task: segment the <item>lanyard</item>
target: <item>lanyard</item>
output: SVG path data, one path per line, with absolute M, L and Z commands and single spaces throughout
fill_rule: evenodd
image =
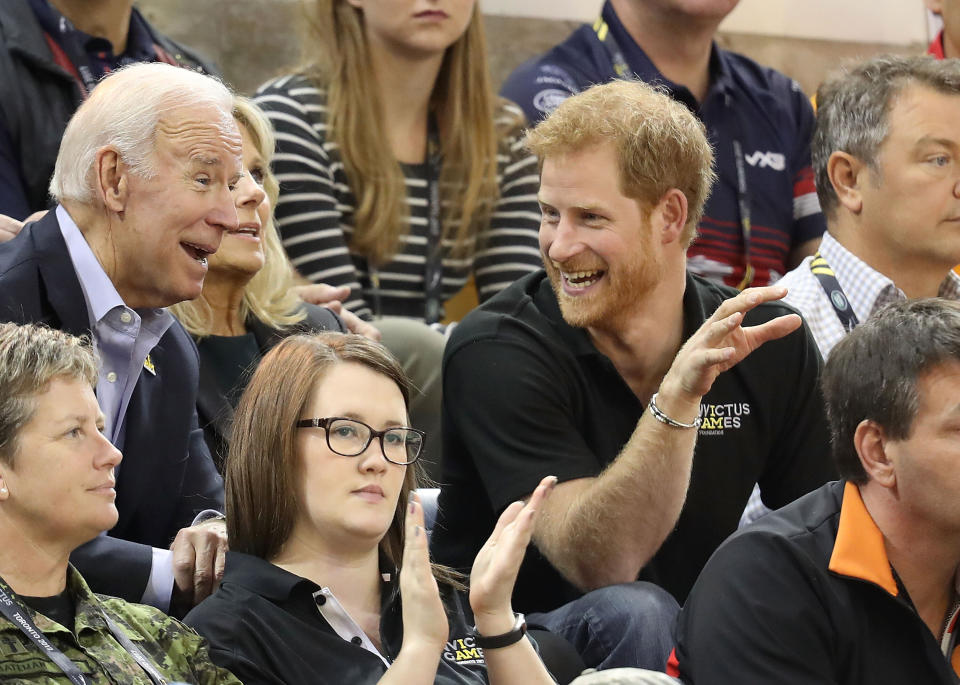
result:
M 96 74 L 89 56 L 76 42 L 72 37 L 67 39 L 65 47 L 57 42 L 54 37 L 45 32 L 44 36 L 56 64 L 65 70 L 75 81 L 81 94 L 81 98 L 85 100 L 99 81 L 109 70 L 96 69 Z M 157 61 L 177 66 L 184 66 L 158 44 L 154 43 L 153 47 L 155 55 Z
M 745 162 L 740 136 L 733 138 L 733 146 L 737 176 L 737 196 L 744 253 L 744 275 L 737 287 L 740 291 L 752 284 L 755 274 L 755 269 L 752 263 L 751 236 L 752 232 L 749 191 L 747 181 Z M 600 15 L 594 22 L 593 29 L 607 52 L 617 78 L 633 80 L 641 80 L 627 63 L 619 45 L 610 31 L 607 24 Z M 733 112 L 728 97 L 726 102 L 728 111 Z
M 61 669 L 74 685 L 88 685 L 89 682 L 76 665 L 64 653 L 51 643 L 32 621 L 29 611 L 25 609 L 11 588 L 0 577 L 0 612 L 15 625 L 49 658 Z M 137 646 L 130 639 L 114 621 L 101 608 L 100 613 L 112 635 L 117 641 L 137 662 L 155 685 L 166 685 L 167 682 L 147 655 Z
M 427 159 L 428 179 L 428 229 L 425 268 L 425 321 L 428 325 L 439 322 L 443 315 L 443 283 L 441 202 L 439 188 L 441 157 L 439 138 L 435 117 L 431 116 L 429 121 Z
M 818 251 L 809 264 L 809 268 L 821 285 L 844 329 L 848 332 L 858 325 L 859 321 L 840 285 L 833 271 L 827 262 Z

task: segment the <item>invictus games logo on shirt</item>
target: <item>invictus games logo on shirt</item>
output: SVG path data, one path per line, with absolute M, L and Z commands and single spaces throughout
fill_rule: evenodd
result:
M 721 435 L 728 429 L 740 429 L 746 416 L 750 416 L 751 408 L 748 402 L 734 402 L 719 404 L 701 404 L 700 416 L 701 422 L 699 430 L 700 434 L 715 435 Z
M 475 664 L 484 664 L 483 649 L 477 646 L 473 636 L 465 636 L 467 637 L 452 640 L 447 642 L 442 655 L 446 661 L 460 665 Z

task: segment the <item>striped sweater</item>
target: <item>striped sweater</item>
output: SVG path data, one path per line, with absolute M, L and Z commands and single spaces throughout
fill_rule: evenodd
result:
M 378 267 L 379 288 L 375 290 L 365 258 L 349 251 L 355 204 L 337 144 L 328 139 L 325 91 L 302 74 L 280 77 L 261 86 L 254 99 L 267 114 L 276 132 L 277 146 L 273 167 L 281 186 L 276 212 L 277 224 L 286 250 L 298 271 L 310 281 L 352 288 L 346 307 L 360 316 L 387 315 L 424 319 L 428 216 L 428 165 L 401 165 L 406 182 L 410 227 L 392 261 Z M 497 178 L 500 194 L 488 229 L 478 237 L 478 249 L 470 259 L 451 255 L 452 242 L 444 241 L 442 279 L 444 301 L 458 293 L 473 272 L 481 303 L 526 273 L 541 267 L 537 235 L 540 219 L 536 196 L 539 181 L 536 159 L 522 148 L 518 130 L 500 139 Z M 521 116 L 515 105 L 502 104 L 497 119 Z

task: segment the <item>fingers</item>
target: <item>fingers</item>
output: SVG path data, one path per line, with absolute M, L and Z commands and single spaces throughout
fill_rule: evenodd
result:
M 378 342 L 381 340 L 381 332 L 374 326 L 364 321 L 348 310 L 344 308 L 340 313 L 341 318 L 349 332 L 357 334 Z
M 193 600 L 195 604 L 200 602 L 212 593 L 215 574 L 214 566 L 216 559 L 217 542 L 215 538 L 202 534 L 194 544 L 195 554 L 195 561 L 193 575 Z
M 327 302 L 322 305 L 323 306 L 340 315 L 342 311 L 342 302 L 339 300 L 332 300 Z
M 558 480 L 555 476 L 545 476 L 525 503 L 520 501 L 514 502 L 502 513 L 498 520 L 493 532 L 488 539 L 489 544 L 496 545 L 507 530 L 527 536 L 523 546 L 525 548 L 532 534 L 533 520 L 540 506 L 552 491 Z
M 192 604 L 194 589 L 193 579 L 196 557 L 195 549 L 189 538 L 188 529 L 182 529 L 177 535 L 170 548 L 173 553 L 172 562 L 175 586 L 186 600 L 188 604 Z
M 350 288 L 347 286 L 333 286 L 321 283 L 294 287 L 295 291 L 302 300 L 313 304 L 322 305 L 335 300 L 343 301 L 350 295 Z
M 707 321 L 716 321 L 727 317 L 736 312 L 745 313 L 751 310 L 761 303 L 778 300 L 785 296 L 787 292 L 786 287 L 775 285 L 762 287 L 748 288 L 735 296 L 724 301 Z
M 781 316 L 764 323 L 744 329 L 745 334 L 749 336 L 753 349 L 768 341 L 780 338 L 798 329 L 802 324 L 802 320 L 800 316 L 795 314 Z
M 405 519 L 404 562 L 404 568 L 409 563 L 417 564 L 423 562 L 429 563 L 429 557 L 427 552 L 426 533 L 424 525 L 424 515 L 422 506 L 416 493 L 411 491 Z
M 0 243 L 4 242 L 11 239 L 17 235 L 23 227 L 24 223 L 5 215 L 0 215 Z
M 225 525 L 220 521 L 200 524 L 180 531 L 172 544 L 174 580 L 182 598 L 192 606 L 209 596 L 215 589 L 224 572 L 228 547 Z

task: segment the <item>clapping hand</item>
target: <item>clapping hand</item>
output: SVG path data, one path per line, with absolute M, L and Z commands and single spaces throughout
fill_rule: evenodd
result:
M 470 576 L 470 601 L 478 631 L 484 635 L 497 635 L 506 632 L 512 627 L 514 620 L 511 598 L 518 572 L 533 532 L 537 514 L 544 500 L 548 497 L 557 481 L 556 477 L 548 476 L 542 480 L 526 503 L 518 501 L 511 504 L 501 515 L 494 530 L 476 557 Z
M 435 650 L 437 660 L 448 638 L 449 627 L 437 584 L 432 572 L 429 556 L 423 509 L 418 496 L 412 492 L 406 514 L 405 535 L 402 569 L 399 582 L 402 601 L 403 639 L 403 649 L 419 646 Z

